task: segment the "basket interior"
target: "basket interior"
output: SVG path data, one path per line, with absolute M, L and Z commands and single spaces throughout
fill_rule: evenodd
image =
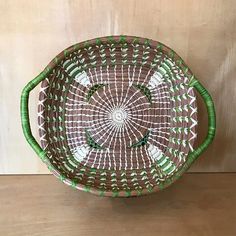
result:
M 49 65 L 53 68 L 50 74 L 41 84 L 38 121 L 41 145 L 46 152 L 50 162 L 67 183 L 79 188 L 85 188 L 108 193 L 125 192 L 131 192 L 135 195 L 143 191 L 150 191 L 159 187 L 179 170 L 187 160 L 189 152 L 193 150 L 193 146 L 196 136 L 195 129 L 197 122 L 197 114 L 195 94 L 189 83 L 192 74 L 177 55 L 171 50 L 158 42 L 132 37 L 113 37 L 91 40 L 74 46 L 61 53 Z

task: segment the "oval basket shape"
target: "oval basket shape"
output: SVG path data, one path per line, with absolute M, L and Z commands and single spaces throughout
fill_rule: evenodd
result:
M 193 162 L 208 146 L 212 142 L 215 132 L 215 116 L 214 107 L 211 97 L 179 56 L 172 50 L 159 42 L 142 38 L 127 36 L 112 36 L 85 41 L 72 46 L 62 52 L 52 60 L 42 73 L 29 83 L 23 90 L 21 100 L 21 113 L 23 130 L 27 140 L 36 152 L 47 165 L 50 171 L 63 182 L 75 188 L 105 196 L 123 197 L 136 196 L 153 192 L 167 187 L 185 172 Z M 197 111 L 196 97 L 194 89 L 200 93 L 206 105 L 208 113 L 208 133 L 202 144 L 198 147 L 193 146 L 196 139 Z M 40 140 L 40 146 L 33 137 L 30 130 L 28 107 L 28 100 L 30 91 L 41 82 L 41 88 L 39 96 L 38 117 Z

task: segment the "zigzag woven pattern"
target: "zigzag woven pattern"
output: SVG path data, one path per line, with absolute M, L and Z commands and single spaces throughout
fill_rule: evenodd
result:
M 193 145 L 196 138 L 197 113 L 196 100 L 193 88 L 189 86 L 193 75 L 178 56 L 170 49 L 160 43 L 141 38 L 120 36 L 97 39 L 78 44 L 64 51 L 52 61 L 53 67 L 51 72 L 41 84 L 38 119 L 41 145 L 45 151 L 54 170 L 61 180 L 74 187 L 87 190 L 94 189 L 102 195 L 137 195 L 147 192 L 151 192 L 156 188 L 160 189 L 164 182 L 168 181 L 184 164 L 187 160 L 189 152 L 193 151 Z

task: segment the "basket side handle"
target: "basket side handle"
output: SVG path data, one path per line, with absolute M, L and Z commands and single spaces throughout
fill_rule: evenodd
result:
M 194 78 L 190 83 L 190 86 L 194 87 L 201 96 L 206 106 L 208 115 L 208 131 L 206 136 L 204 140 L 200 145 L 199 147 L 198 147 L 189 154 L 189 159 L 191 160 L 195 160 L 199 155 L 203 153 L 212 142 L 214 138 L 216 129 L 216 118 L 214 104 L 212 99 L 209 93 L 208 92 L 198 80 Z
M 29 109 L 28 105 L 29 101 L 29 97 L 30 91 L 31 91 L 43 80 L 47 77 L 49 70 L 46 69 L 42 72 L 35 78 L 26 85 L 23 90 L 21 96 L 20 110 L 21 118 L 21 123 L 24 135 L 27 141 L 39 157 L 43 160 L 47 159 L 46 158 L 46 154 L 45 152 L 38 143 L 33 136 L 31 130 L 29 115 Z

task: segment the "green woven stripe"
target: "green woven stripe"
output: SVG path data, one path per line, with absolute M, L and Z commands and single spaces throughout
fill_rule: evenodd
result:
M 44 70 L 41 74 L 27 84 L 24 88 L 21 95 L 21 109 L 20 107 L 21 113 L 21 120 L 23 132 L 25 137 L 27 141 L 31 146 L 38 156 L 39 156 L 44 162 L 46 158 L 46 154 L 40 146 L 32 135 L 31 129 L 29 121 L 29 111 L 28 107 L 29 95 L 30 91 L 36 87 L 42 80 L 44 80 L 50 71 L 48 70 Z
M 194 87 L 199 93 L 202 97 L 204 101 L 207 108 L 208 116 L 208 132 L 206 137 L 203 143 L 194 151 L 193 151 L 192 155 L 196 156 L 196 157 L 200 155 L 202 152 L 206 150 L 206 149 L 213 140 L 215 135 L 216 126 L 216 122 L 215 111 L 213 101 L 210 95 L 207 90 L 203 87 L 199 81 L 195 79 L 193 79 L 190 85 Z

